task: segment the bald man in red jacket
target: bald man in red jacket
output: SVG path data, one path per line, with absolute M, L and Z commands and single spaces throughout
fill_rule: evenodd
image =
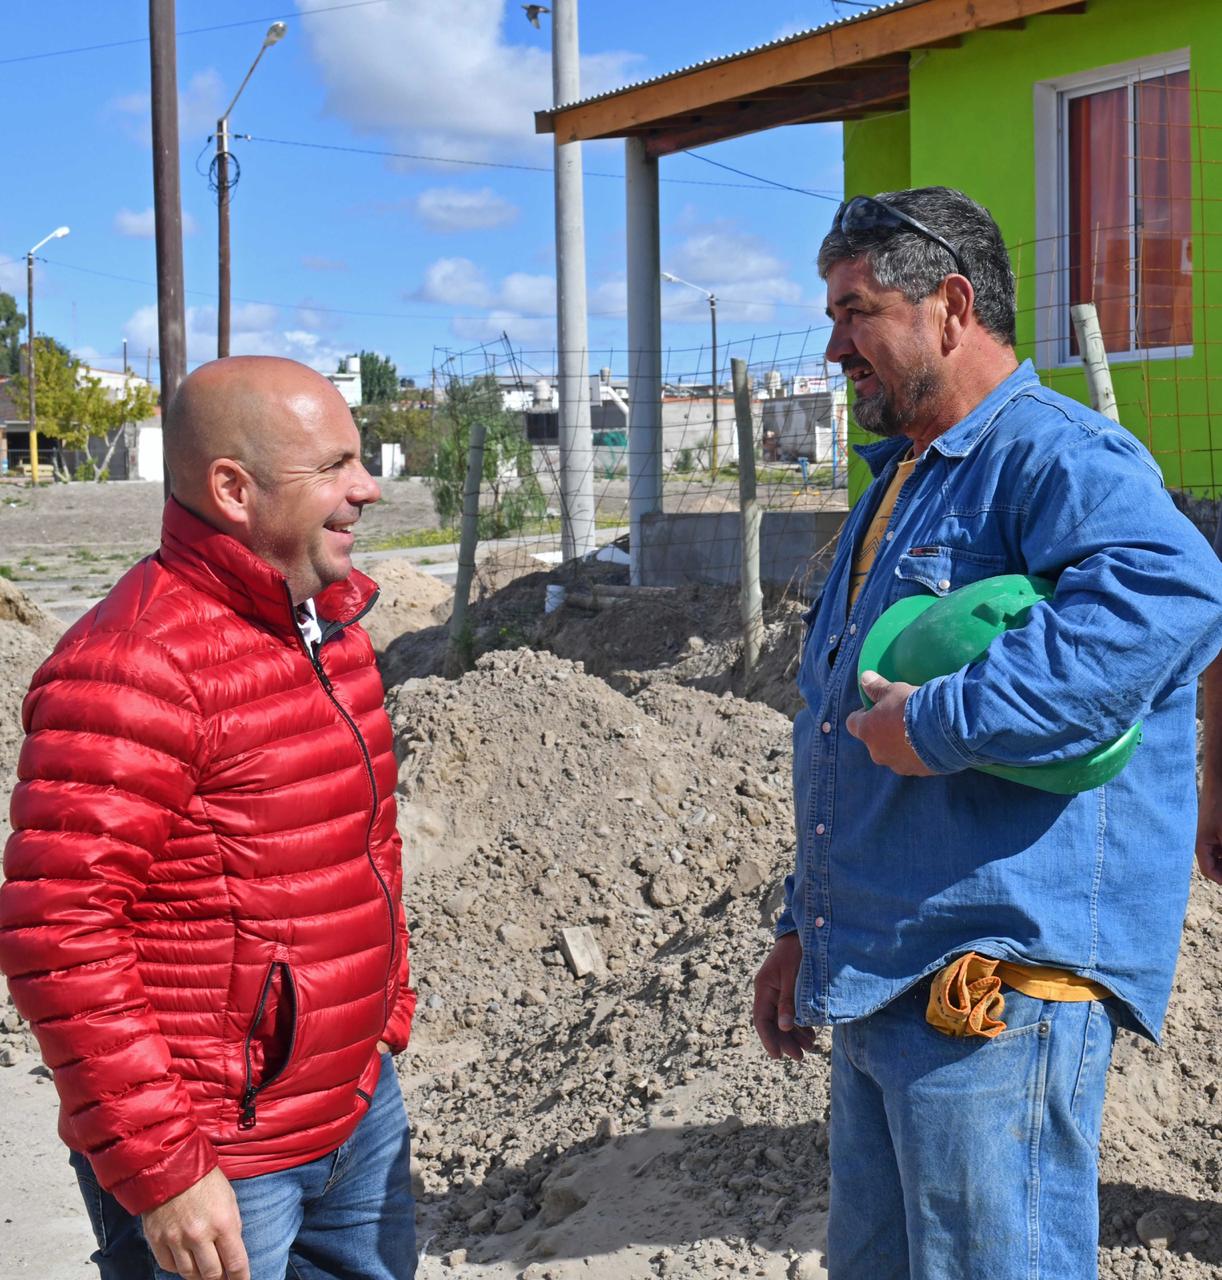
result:
M 0 959 L 17 1009 L 30 1020 L 61 1097 L 60 1124 L 100 1241 L 94 1258 L 106 1280 L 164 1274 L 204 1280 L 283 1274 L 296 1259 L 314 1276 L 401 1280 L 416 1271 L 407 1123 L 391 1055 L 406 1047 L 412 1011 L 394 793 L 397 771 L 379 675 L 360 619 L 377 599 L 374 583 L 352 568 L 353 527 L 380 489 L 361 463 L 358 433 L 344 400 L 322 375 L 287 359 L 231 358 L 203 366 L 185 380 L 165 416 L 166 455 L 174 479 L 159 551 L 139 563 L 64 636 L 31 685 L 0 900 Z

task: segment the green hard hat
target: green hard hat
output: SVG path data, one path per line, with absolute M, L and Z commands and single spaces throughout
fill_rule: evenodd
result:
M 861 686 L 861 675 L 868 670 L 878 671 L 885 679 L 919 685 L 938 676 L 950 674 L 982 658 L 993 640 L 1001 633 L 1024 625 L 1034 604 L 1054 596 L 1054 584 L 1043 578 L 1020 575 L 1003 575 L 983 579 L 942 596 L 924 595 L 901 599 L 878 617 L 862 644 L 858 666 L 859 691 L 866 707 L 874 705 Z M 1115 777 L 1127 763 L 1143 737 L 1140 721 L 1119 737 L 1078 758 L 1030 766 L 977 766 L 982 772 L 1056 794 L 1070 795 L 1100 786 Z

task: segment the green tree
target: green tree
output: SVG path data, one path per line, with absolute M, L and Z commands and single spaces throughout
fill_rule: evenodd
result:
M 129 384 L 123 395 L 112 398 L 103 388 L 99 378 L 79 376 L 80 363 L 55 339 L 39 334 L 35 340 L 35 426 L 41 436 L 58 440 L 63 447 L 78 450 L 86 449 L 91 436 L 107 439 L 107 462 L 125 423 L 148 418 L 156 402 L 155 394 L 143 383 Z M 13 394 L 17 404 L 24 404 L 28 393 L 28 380 L 23 374 L 13 378 Z M 62 479 L 72 478 L 59 468 L 56 474 Z
M 21 333 L 26 321 L 25 315 L 18 310 L 15 298 L 7 292 L 0 291 L 0 376 L 17 374 L 20 370 Z
M 406 474 L 424 475 L 432 461 L 434 450 L 433 425 L 434 416 L 430 408 L 401 402 L 359 406 L 354 412 L 361 434 L 363 453 L 371 452 L 374 444 L 397 444 L 402 449 Z
M 502 538 L 519 531 L 528 520 L 541 518 L 546 512 L 546 500 L 534 471 L 531 445 L 526 439 L 520 417 L 503 407 L 501 392 L 494 378 L 483 375 L 468 383 L 453 379 L 447 388 L 446 401 L 437 409 L 438 436 L 435 456 L 426 474 L 439 518 L 454 527 L 461 517 L 471 425 L 479 421 L 486 429 L 482 474 L 482 496 L 478 535 L 483 539 Z
M 375 352 L 362 350 L 359 354 L 361 375 L 362 404 L 383 404 L 399 400 L 399 385 L 396 367 L 393 362 Z

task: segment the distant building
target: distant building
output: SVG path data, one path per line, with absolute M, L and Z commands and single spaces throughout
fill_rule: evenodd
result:
M 362 403 L 362 388 L 359 356 L 351 355 L 344 359 L 341 371 L 325 375 L 339 391 L 350 408 L 354 408 Z
M 119 400 L 128 389 L 133 390 L 141 387 L 151 390 L 151 384 L 144 378 L 129 371 L 125 373 L 120 371 L 100 369 L 81 363 L 77 369 L 77 385 L 82 385 L 89 379 L 95 379 L 112 400 Z

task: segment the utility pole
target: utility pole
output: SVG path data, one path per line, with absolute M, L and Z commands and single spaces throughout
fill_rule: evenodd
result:
M 559 442 L 561 471 L 562 551 L 566 560 L 586 554 L 594 548 L 593 452 L 589 400 L 589 373 L 582 161 L 581 142 L 562 142 L 558 133 L 554 137 L 554 156 L 559 384 Z M 552 45 L 553 97 L 556 105 L 578 101 L 580 94 L 577 0 L 553 0 L 553 36 Z
M 32 249 L 27 256 L 27 306 L 28 358 L 27 365 L 28 415 L 28 436 L 30 452 L 30 462 L 31 484 L 37 488 L 39 481 L 38 439 L 35 399 L 36 387 L 35 335 L 33 301 L 34 297 L 34 257 Z
M 218 301 L 217 324 L 217 358 L 224 358 L 230 354 L 231 291 L 229 201 L 228 138 L 228 119 L 222 118 L 217 120 L 216 135 L 216 175 L 218 214 Z
M 27 358 L 28 420 L 31 468 L 31 484 L 36 487 L 39 483 L 38 438 L 36 412 L 36 374 L 34 312 L 34 258 L 38 250 L 51 240 L 61 238 L 69 233 L 68 226 L 61 226 L 38 242 L 27 252 Z
M 231 281 L 230 259 L 229 180 L 229 116 L 254 72 L 265 51 L 283 37 L 287 29 L 285 22 L 277 21 L 269 27 L 259 51 L 225 112 L 217 119 L 216 132 L 215 181 L 218 197 L 218 283 L 217 358 L 228 357 L 230 353 Z
M 711 385 L 712 403 L 711 446 L 711 465 L 712 479 L 716 479 L 718 472 L 718 431 L 719 427 L 718 416 L 719 395 L 718 378 L 717 331 L 716 314 L 716 296 L 710 292 L 708 300 L 710 309 L 711 329 L 711 349 L 712 371 Z
M 186 373 L 186 356 L 183 260 L 174 0 L 149 0 L 152 127 L 156 257 L 157 265 L 160 400 L 163 416 Z M 163 464 L 163 492 L 169 497 L 171 476 Z

